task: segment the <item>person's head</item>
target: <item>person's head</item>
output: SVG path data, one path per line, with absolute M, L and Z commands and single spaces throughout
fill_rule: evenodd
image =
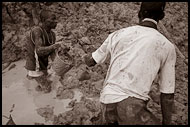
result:
M 139 21 L 141 21 L 145 18 L 149 18 L 153 19 L 158 22 L 158 21 L 163 19 L 165 15 L 164 10 L 166 3 L 164 2 L 142 2 L 141 5 L 139 13 L 138 12 Z
M 57 25 L 56 17 L 55 14 L 54 14 L 51 12 L 47 10 L 42 10 L 40 14 L 40 18 L 43 25 L 44 25 L 50 29 L 55 29 Z

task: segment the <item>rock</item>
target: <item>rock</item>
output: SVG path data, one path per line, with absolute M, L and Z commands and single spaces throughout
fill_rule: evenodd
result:
M 67 76 L 63 76 L 65 77 L 61 82 L 64 88 L 66 89 L 67 87 L 67 89 L 70 88 L 68 89 L 75 88 L 79 85 L 79 82 L 76 76 L 74 77 L 73 78 L 74 74 L 73 76 L 71 75 L 65 75 Z
M 86 45 L 86 44 L 90 45 L 91 43 L 88 37 L 82 37 L 80 40 L 80 44 L 82 45 Z
M 79 55 L 81 57 L 85 55 L 86 54 L 82 48 L 79 44 L 75 44 L 72 49 L 73 54 L 75 55 Z
M 73 99 L 74 97 L 74 92 L 73 91 L 68 89 L 64 89 L 63 87 L 59 87 L 57 91 L 56 97 L 59 99 Z
M 97 117 L 100 112 L 99 111 L 99 107 L 97 107 L 97 102 L 86 98 L 86 97 L 82 96 L 84 97 L 82 97 L 80 102 L 76 102 L 76 100 L 71 101 L 70 103 L 72 103 L 72 109 L 68 111 L 67 111 L 64 113 L 59 114 L 57 118 L 56 116 L 53 123 L 56 125 L 92 125 L 91 117 L 92 118 Z M 73 104 L 74 102 L 74 106 Z
M 40 108 L 36 109 L 37 113 L 41 116 L 44 117 L 46 122 L 49 121 L 53 121 L 54 119 L 54 111 L 53 113 L 54 107 L 50 107 L 49 105 L 43 108 Z
M 15 43 L 18 39 L 18 37 L 19 36 L 15 35 L 11 38 L 11 41 Z
M 103 16 L 105 17 L 103 19 L 105 24 L 108 24 L 109 21 L 107 16 Z
M 67 108 L 71 108 L 74 107 L 75 103 L 76 105 L 77 100 L 75 100 L 77 99 L 73 100 L 70 102 L 69 103 Z
M 12 62 L 9 62 L 2 64 L 2 69 L 5 70 L 11 63 Z
M 59 114 L 58 117 L 55 118 L 53 124 L 58 125 L 70 125 L 73 121 L 73 112 L 71 111 L 67 111 L 67 112 Z
M 34 89 L 39 92 L 43 91 L 41 86 L 39 85 Z
M 86 71 L 85 71 L 80 75 L 79 80 L 80 81 L 89 80 L 91 78 L 90 74 Z
M 10 31 L 12 32 L 5 31 L 4 36 L 4 41 L 7 42 L 11 39 L 12 39 L 16 32 L 17 31 Z
M 180 7 L 179 5 L 175 5 L 174 7 L 177 11 L 178 9 L 179 11 Z
M 7 69 L 10 70 L 16 67 L 16 66 L 17 65 L 13 64 Z
M 97 90 L 102 90 L 104 79 L 100 80 L 96 82 L 91 83 L 94 85 Z
M 97 109 L 95 103 L 91 101 L 87 102 L 86 101 L 85 107 L 86 105 L 86 108 L 92 112 L 95 112 L 99 110 Z

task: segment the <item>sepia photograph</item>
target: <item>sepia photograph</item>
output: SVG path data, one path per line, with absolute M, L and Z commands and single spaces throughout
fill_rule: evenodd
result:
M 2 2 L 2 125 L 188 125 L 188 2 Z

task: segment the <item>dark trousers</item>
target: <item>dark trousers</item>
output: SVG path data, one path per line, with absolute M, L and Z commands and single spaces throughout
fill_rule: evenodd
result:
M 134 97 L 128 97 L 128 98 L 121 101 L 121 102 L 109 104 L 102 104 L 102 124 L 111 125 L 117 125 L 115 124 L 124 125 L 161 125 L 160 121 L 146 108 L 147 102 L 144 101 L 140 99 L 138 99 Z

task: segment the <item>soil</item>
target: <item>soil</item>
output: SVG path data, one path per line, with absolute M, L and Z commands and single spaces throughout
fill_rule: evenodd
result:
M 41 116 L 45 118 L 45 121 L 48 121 L 53 119 L 53 107 L 48 106 L 46 107 L 37 109 L 37 113 Z
M 104 78 L 105 78 L 109 62 L 91 67 L 87 67 L 82 60 L 83 56 L 96 50 L 100 46 L 110 33 L 121 28 L 130 26 L 138 23 L 138 19 L 137 15 L 140 4 L 139 2 L 125 2 L 127 3 L 113 2 L 109 3 L 105 2 L 85 2 L 87 3 L 79 2 L 75 3 L 67 2 L 51 2 L 53 3 L 47 6 L 43 3 L 41 3 L 42 8 L 45 7 L 55 13 L 58 18 L 58 23 L 56 28 L 54 31 L 56 34 L 56 41 L 62 41 L 69 48 L 68 53 L 74 61 L 74 65 L 67 73 L 62 76 L 60 80 L 62 83 L 61 89 L 57 90 L 57 95 L 60 95 L 61 99 L 72 98 L 72 89 L 79 88 L 83 95 L 83 99 L 79 102 L 72 101 L 70 105 L 72 109 L 64 113 L 60 113 L 58 116 L 54 115 L 51 107 L 44 107 L 44 109 L 39 109 L 38 113 L 47 120 L 52 120 L 57 125 L 71 125 L 78 124 L 82 125 L 95 124 L 99 120 L 100 112 L 98 107 L 99 103 L 86 98 L 85 97 L 93 98 L 98 98 L 101 90 Z M 25 42 L 25 35 L 29 30 L 32 23 L 30 17 L 22 9 L 19 11 L 17 10 L 14 14 L 16 24 L 12 23 L 10 17 L 7 13 L 5 8 L 2 8 L 2 31 L 3 36 L 2 41 L 2 65 L 4 68 L 12 62 L 17 61 L 21 59 L 25 59 L 25 50 L 24 46 Z M 165 17 L 162 21 L 170 35 L 169 40 L 176 45 L 185 57 L 185 61 L 188 61 L 188 2 L 167 2 L 165 10 Z M 172 121 L 174 125 L 188 125 L 188 65 L 184 63 L 184 60 L 177 53 L 176 71 L 175 107 Z M 154 113 L 156 117 L 162 120 L 161 110 L 160 110 L 158 82 L 155 79 L 150 95 L 152 99 L 148 104 L 148 108 Z M 25 10 L 30 9 L 30 3 L 24 2 L 17 2 L 14 7 L 23 7 Z M 3 2 L 7 5 L 11 12 L 13 6 L 9 3 Z M 159 27 L 158 29 L 162 34 L 163 32 Z M 44 123 L 35 123 L 39 125 Z M 62 55 L 62 59 L 64 59 L 64 55 Z
M 59 87 L 57 91 L 56 97 L 59 99 L 69 99 L 67 98 L 72 99 L 73 99 L 74 96 L 74 92 L 73 91 L 68 89 L 64 89 L 63 87 Z
M 91 124 L 95 123 L 92 119 L 100 114 L 100 108 L 97 102 L 86 98 L 83 95 L 80 102 L 76 102 L 75 100 L 70 102 L 70 104 L 69 104 L 72 108 L 72 110 L 67 111 L 58 115 L 59 116 L 55 116 L 53 125 L 93 125 Z

